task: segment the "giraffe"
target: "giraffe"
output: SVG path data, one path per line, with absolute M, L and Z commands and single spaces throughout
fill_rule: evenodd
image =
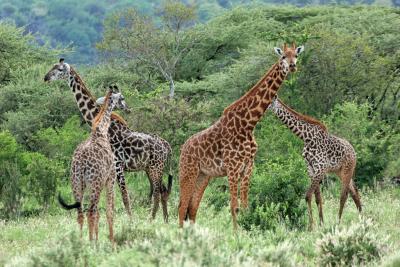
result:
M 328 133 L 326 126 L 319 121 L 315 119 L 297 112 L 289 107 L 276 97 L 269 108 L 296 136 L 303 140 L 304 144 L 302 155 L 307 164 L 308 175 L 311 177 L 311 185 L 308 190 L 305 198 L 308 206 L 309 224 L 309 228 L 313 229 L 313 219 L 311 206 L 312 196 L 314 193 L 319 214 L 319 224 L 323 223 L 322 199 L 320 189 L 320 183 L 327 173 L 334 173 L 339 176 L 342 184 L 339 213 L 339 222 L 340 220 L 349 191 L 357 208 L 361 213 L 362 207 L 360 197 L 354 182 L 353 178 L 356 165 L 356 154 L 354 149 L 348 141 Z
M 263 115 L 289 72 L 296 71 L 297 56 L 304 50 L 304 46 L 297 47 L 293 44 L 290 48 L 285 43 L 283 50 L 275 47 L 275 52 L 281 57 L 262 78 L 244 95 L 225 109 L 221 117 L 210 127 L 192 136 L 182 145 L 181 149 L 179 178 L 180 182 L 179 225 L 183 226 L 183 221 L 188 218 L 194 224 L 199 205 L 205 189 L 211 178 L 228 176 L 230 195 L 230 204 L 233 226 L 237 229 L 238 195 L 238 189 L 240 177 L 240 196 L 242 209 L 248 207 L 248 197 L 249 179 L 252 172 L 254 157 L 257 150 L 257 146 L 253 132 L 256 125 Z
M 99 216 L 98 205 L 102 189 L 106 186 L 107 196 L 107 208 L 106 215 L 109 228 L 109 239 L 113 243 L 113 220 L 114 198 L 114 193 L 113 189 L 116 177 L 116 172 L 114 162 L 114 155 L 109 140 L 108 132 L 111 122 L 111 116 L 112 110 L 116 107 L 126 110 L 126 106 L 123 95 L 119 92 L 116 86 L 110 87 L 106 96 L 104 105 L 94 119 L 92 126 L 91 134 L 88 139 L 81 143 L 74 152 L 71 167 L 71 184 L 75 200 L 75 204 L 67 204 L 59 194 L 59 202 L 64 209 L 78 209 L 78 222 L 80 226 L 81 237 L 84 218 L 82 208 L 82 203 L 83 197 L 86 187 L 88 187 L 90 203 L 87 213 L 87 218 L 89 227 L 89 238 L 92 242 L 94 234 L 97 242 L 98 239 L 98 232 Z
M 164 221 L 168 223 L 167 202 L 171 189 L 173 176 L 168 174 L 168 185 L 166 188 L 162 181 L 163 171 L 169 164 L 169 172 L 171 173 L 170 159 L 172 150 L 169 143 L 156 135 L 135 132 L 130 129 L 124 119 L 115 113 L 111 114 L 111 125 L 108 132 L 111 145 L 116 159 L 115 164 L 117 175 L 117 180 L 121 193 L 126 212 L 131 216 L 131 209 L 130 202 L 124 175 L 124 170 L 129 171 L 145 171 L 149 180 L 151 190 L 150 197 L 153 196 L 153 205 L 151 213 L 151 219 L 155 218 L 161 200 L 163 211 Z M 73 94 L 79 109 L 85 121 L 90 125 L 92 125 L 93 120 L 99 111 L 99 107 L 96 103 L 96 99 L 92 95 L 79 75 L 72 67 L 61 58 L 44 77 L 44 81 L 49 82 L 55 80 L 66 80 Z M 99 102 L 103 101 L 100 98 Z

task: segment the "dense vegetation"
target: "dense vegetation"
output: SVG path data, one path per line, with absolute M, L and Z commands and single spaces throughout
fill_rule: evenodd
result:
M 75 0 L 61 0 L 55 1 L 33 0 L 4 0 L 0 2 L 0 18 L 11 22 L 20 27 L 24 26 L 26 32 L 32 32 L 40 43 L 49 43 L 54 47 L 60 45 L 72 47 L 75 52 L 69 55 L 70 62 L 76 63 L 95 64 L 99 59 L 94 44 L 102 39 L 101 35 L 103 28 L 103 21 L 109 13 L 118 10 L 122 10 L 128 7 L 135 7 L 139 12 L 155 17 L 157 21 L 162 13 L 159 9 L 164 1 L 160 0 L 143 1 L 137 0 L 87 0 L 83 1 Z M 399 0 L 284 0 L 220 0 L 216 1 L 212 0 L 183 0 L 189 5 L 196 7 L 198 11 L 198 20 L 204 22 L 212 18 L 221 14 L 225 11 L 241 4 L 259 3 L 276 4 L 291 4 L 299 6 L 321 4 L 377 4 L 389 6 L 394 5 L 400 6 Z
M 188 137 L 205 128 L 218 118 L 225 107 L 246 92 L 268 69 L 277 59 L 272 48 L 286 42 L 304 43 L 306 50 L 299 59 L 299 71 L 288 78 L 279 94 L 286 103 L 300 112 L 313 116 L 323 121 L 331 132 L 349 140 L 356 150 L 358 159 L 355 181 L 359 185 L 365 208 L 365 216 L 373 221 L 358 220 L 354 205 L 349 202 L 345 209 L 343 226 L 335 227 L 340 183 L 331 175 L 323 182 L 323 194 L 326 198 L 327 224 L 313 233 L 305 231 L 307 222 L 304 196 L 309 180 L 301 154 L 302 142 L 268 112 L 257 126 L 255 133 L 259 147 L 250 192 L 250 209 L 239 216 L 241 231 L 233 235 L 229 214 L 229 196 L 226 179 L 215 179 L 207 189 L 200 209 L 198 226 L 180 231 L 172 224 L 165 226 L 159 220 L 152 224 L 147 223 L 147 204 L 148 182 L 143 173 L 126 173 L 134 205 L 134 220 L 129 223 L 123 213 L 119 191 L 116 195 L 118 246 L 115 255 L 104 241 L 97 250 L 76 238 L 74 215 L 66 216 L 53 199 L 60 190 L 64 196 L 70 195 L 69 166 L 73 150 L 88 134 L 89 127 L 81 121 L 78 110 L 65 81 L 43 83 L 43 76 L 66 50 L 52 50 L 38 42 L 38 36 L 24 35 L 24 30 L 5 22 L 0 23 L 0 191 L 1 226 L 0 242 L 0 262 L 18 265 L 106 265 L 111 261 L 133 265 L 141 259 L 148 265 L 164 264 L 169 260 L 178 260 L 183 266 L 198 265 L 297 265 L 381 263 L 381 257 L 394 256 L 387 264 L 399 262 L 398 254 L 400 235 L 398 228 L 399 189 L 390 188 L 390 179 L 400 175 L 400 74 L 398 41 L 400 37 L 400 10 L 393 8 L 320 6 L 300 7 L 247 6 L 235 8 L 202 24 L 189 23 L 176 35 L 171 34 L 169 24 L 175 17 L 158 16 L 151 30 L 163 37 L 156 40 L 168 59 L 173 58 L 178 35 L 185 48 L 173 69 L 175 95 L 170 99 L 170 83 L 159 69 L 142 58 L 130 57 L 128 47 L 115 45 L 115 36 L 131 24 L 124 24 L 118 29 L 113 26 L 120 15 L 133 14 L 138 21 L 148 18 L 130 9 L 111 14 L 102 25 L 106 10 L 95 19 L 99 24 L 96 34 L 104 27 L 104 36 L 96 35 L 89 43 L 96 42 L 104 63 L 84 67 L 75 66 L 94 95 L 101 96 L 110 83 L 118 83 L 133 112 L 123 115 L 132 130 L 158 134 L 170 142 L 174 151 L 174 172 L 176 178 L 179 148 Z M 178 202 L 178 187 L 175 179 L 173 196 L 170 202 L 171 213 L 175 216 Z M 29 243 L 26 238 L 41 246 L 25 253 Z M 116 8 L 120 1 L 105 1 Z M 51 9 L 64 1 L 58 1 L 45 8 Z M 78 6 L 68 2 L 69 12 Z M 218 1 L 221 6 L 228 2 L 232 5 L 236 1 Z M 23 12 L 16 8 L 12 14 Z M 55 232 L 46 232 L 54 226 Z M 91 3 L 101 5 L 101 0 Z

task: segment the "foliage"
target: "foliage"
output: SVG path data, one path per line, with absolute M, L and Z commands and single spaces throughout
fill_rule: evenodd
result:
M 371 108 L 368 104 L 360 105 L 351 102 L 347 102 L 340 105 L 336 105 L 331 114 L 325 117 L 325 120 L 329 126 L 330 132 L 348 140 L 353 146 L 357 154 L 357 162 L 355 178 L 356 183 L 361 184 L 367 184 L 372 185 L 375 180 L 382 180 L 388 165 L 397 160 L 396 154 L 387 153 L 391 149 L 398 148 L 398 144 L 399 134 L 393 131 L 391 127 L 379 119 L 371 113 Z
M 192 45 L 193 41 L 189 39 L 190 35 L 183 31 L 194 22 L 195 16 L 195 12 L 192 7 L 188 7 L 178 1 L 169 0 L 164 3 L 160 11 L 162 24 L 160 28 L 149 18 L 143 16 L 134 9 L 128 9 L 117 13 L 108 18 L 105 22 L 105 29 L 103 41 L 98 46 L 100 49 L 112 54 L 112 56 L 119 56 L 126 60 L 134 60 L 155 70 L 169 83 L 170 89 L 169 97 L 172 99 L 175 93 L 174 81 L 176 73 L 176 67 L 178 63 Z
M 48 128 L 39 130 L 35 135 L 33 139 L 36 147 L 38 147 L 40 152 L 47 156 L 49 158 L 54 159 L 58 161 L 63 163 L 65 167 L 69 166 L 70 161 L 74 151 L 79 144 L 88 137 L 88 131 L 82 127 L 80 118 L 76 115 L 74 115 L 66 121 L 66 122 L 62 127 L 58 128 Z M 69 174 L 69 168 L 67 168 L 68 172 Z
M 24 28 L 18 28 L 10 24 L 0 21 L 0 60 L 2 63 L 0 67 L 0 86 L 9 83 L 15 76 L 15 72 L 19 69 L 28 66 L 36 61 L 43 60 L 46 55 L 46 50 L 41 48 L 35 43 L 32 35 L 23 35 Z
M 6 216 L 13 214 L 18 214 L 20 206 L 21 206 L 22 190 L 23 183 L 22 179 L 22 175 L 20 169 L 21 161 L 22 161 L 20 153 L 21 148 L 13 137 L 9 132 L 0 132 L 0 147 L 2 148 L 0 152 L 0 189 L 2 212 Z
M 304 164 L 303 159 L 299 156 L 289 156 L 288 161 L 291 164 L 281 164 L 275 163 L 271 160 L 268 160 L 264 163 L 267 167 L 262 171 L 257 170 L 257 174 L 253 175 L 251 182 L 249 207 L 240 218 L 239 222 L 245 229 L 250 230 L 254 227 L 264 230 L 275 229 L 280 222 L 287 223 L 290 227 L 303 228 L 306 224 L 305 216 L 306 214 L 306 206 L 303 200 L 307 188 L 307 184 L 309 179 L 304 169 Z
M 24 161 L 25 169 L 24 182 L 23 187 L 25 190 L 24 198 L 29 199 L 29 197 L 35 199 L 39 206 L 45 209 L 49 207 L 54 201 L 54 196 L 56 195 L 56 191 L 58 183 L 58 178 L 61 174 L 63 170 L 58 162 L 53 160 L 50 160 L 43 155 L 39 153 L 25 152 L 22 156 Z
M 335 227 L 330 231 L 324 234 L 317 242 L 317 246 L 320 257 L 320 263 L 324 266 L 339 266 L 362 265 L 381 258 L 385 253 L 387 245 L 385 245 L 385 241 L 375 233 L 375 227 L 372 222 L 373 221 L 367 219 L 358 223 L 355 223 L 346 228 Z
M 53 202 L 53 198 L 56 192 L 58 182 L 57 178 L 62 170 L 57 162 L 49 160 L 44 156 L 38 153 L 29 152 L 25 152 L 12 135 L 8 132 L 0 132 L 0 142 L 2 149 L 0 156 L 0 205 L 4 217 L 11 217 L 18 216 L 24 211 L 28 211 L 32 209 L 32 205 L 35 206 L 39 205 L 40 209 L 46 208 Z M 32 201 L 36 202 L 36 205 L 32 204 Z
M 32 266 L 81 266 L 86 264 L 88 260 L 88 249 L 85 249 L 85 245 L 88 245 L 79 238 L 77 234 L 71 233 L 70 235 L 62 238 L 51 248 L 45 251 L 41 254 L 32 255 L 31 262 L 32 260 Z

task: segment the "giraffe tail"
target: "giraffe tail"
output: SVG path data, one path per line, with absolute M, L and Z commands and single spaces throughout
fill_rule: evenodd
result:
M 173 177 L 170 173 L 168 176 L 168 180 L 167 191 L 169 195 L 171 192 L 172 187 Z
M 58 196 L 58 201 L 59 203 L 62 207 L 63 208 L 67 210 L 76 209 L 80 208 L 81 207 L 81 203 L 80 202 L 76 202 L 73 204 L 67 204 L 62 198 L 60 192 Z

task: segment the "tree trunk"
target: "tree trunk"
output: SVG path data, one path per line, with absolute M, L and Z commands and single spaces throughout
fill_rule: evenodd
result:
M 170 77 L 169 82 L 169 87 L 170 89 L 169 98 L 172 99 L 174 98 L 175 88 L 174 82 L 172 77 L 171 79 Z

